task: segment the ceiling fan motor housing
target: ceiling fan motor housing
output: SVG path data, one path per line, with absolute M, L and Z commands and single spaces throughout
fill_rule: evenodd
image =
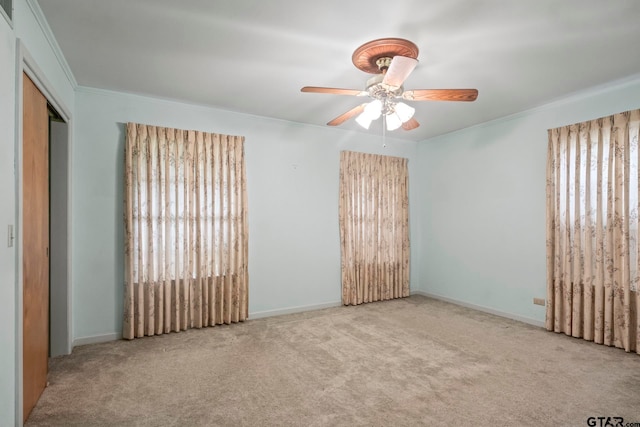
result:
M 404 90 L 403 86 L 397 87 L 393 87 L 383 83 L 384 74 L 379 74 L 369 79 L 367 82 L 365 91 L 374 99 L 387 99 L 399 97 L 401 96 Z

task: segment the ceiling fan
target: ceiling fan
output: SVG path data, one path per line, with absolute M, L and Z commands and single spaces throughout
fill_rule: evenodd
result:
M 405 130 L 412 130 L 420 125 L 413 116 L 415 109 L 402 101 L 475 101 L 478 95 L 477 89 L 426 89 L 404 90 L 403 83 L 417 65 L 418 47 L 408 40 L 397 38 L 383 38 L 368 42 L 357 48 L 352 55 L 352 62 L 359 70 L 376 75 L 368 80 L 364 90 L 308 86 L 302 87 L 301 92 L 320 93 L 368 97 L 374 100 L 359 105 L 328 122 L 328 126 L 337 126 L 356 116 L 356 121 L 367 130 L 372 121 L 384 116 L 384 124 L 389 131 L 401 127 Z

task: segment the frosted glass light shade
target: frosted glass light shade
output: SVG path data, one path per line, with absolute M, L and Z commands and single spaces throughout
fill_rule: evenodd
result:
M 398 129 L 402 124 L 402 120 L 400 118 L 397 113 L 390 113 L 392 114 L 388 114 L 385 116 L 387 128 L 390 131 Z
M 364 111 L 364 112 L 371 120 L 375 120 L 379 118 L 381 114 L 382 108 L 382 103 L 380 100 L 376 99 L 365 106 Z
M 366 113 L 364 110 L 361 114 L 356 117 L 356 122 L 364 128 L 368 130 L 372 121 L 372 120 Z
M 400 102 L 395 105 L 395 112 L 398 116 L 402 123 L 404 123 L 413 117 L 415 110 L 416 109 L 404 103 Z
M 388 130 L 396 130 L 405 122 L 412 118 L 415 112 L 414 108 L 404 103 L 400 102 L 396 104 L 390 102 L 385 109 L 386 113 L 384 118 Z M 356 121 L 359 125 L 368 130 L 373 121 L 378 119 L 382 115 L 383 103 L 380 99 L 376 99 L 365 105 L 362 113 L 357 116 Z M 390 108 L 392 112 L 388 112 Z
M 366 129 L 369 129 L 371 122 L 379 118 L 381 114 L 382 108 L 382 102 L 379 100 L 374 100 L 366 105 L 362 113 L 356 118 L 356 122 Z

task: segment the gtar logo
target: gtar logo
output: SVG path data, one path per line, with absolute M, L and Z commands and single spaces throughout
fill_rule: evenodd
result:
M 587 425 L 591 427 L 624 427 L 624 419 L 621 417 L 589 417 L 587 420 Z

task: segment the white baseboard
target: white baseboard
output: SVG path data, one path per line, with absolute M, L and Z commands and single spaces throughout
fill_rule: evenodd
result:
M 539 327 L 544 328 L 545 324 L 544 322 L 511 313 L 505 312 L 487 307 L 466 302 L 427 292 L 417 290 L 410 293 L 413 295 L 419 295 L 440 300 L 446 302 L 484 312 L 518 321 Z
M 341 301 L 327 303 L 302 306 L 300 306 L 282 309 L 269 310 L 249 313 L 249 320 L 275 316 L 322 309 L 341 306 Z M 122 335 L 118 333 L 110 333 L 112 334 L 107 334 L 84 337 L 77 338 L 73 340 L 73 347 L 106 342 L 118 340 L 122 339 Z
M 302 312 L 322 309 L 336 307 L 340 306 L 343 304 L 339 301 L 335 302 L 331 302 L 327 303 L 293 307 L 289 308 L 281 309 L 268 310 L 264 311 L 252 312 L 249 313 L 249 320 L 257 319 L 281 315 L 297 313 Z
M 73 347 L 91 344 L 94 344 L 106 342 L 118 340 L 122 338 L 122 335 L 117 333 L 112 333 L 110 334 L 98 335 L 86 337 L 77 338 L 73 340 Z
M 413 290 L 410 295 L 420 295 L 473 309 L 495 315 L 507 318 L 540 327 L 545 328 L 544 322 L 518 315 L 497 310 L 487 307 L 453 299 L 447 297 L 418 290 Z M 323 309 L 327 308 L 338 307 L 343 304 L 339 301 L 326 303 L 300 306 L 281 309 L 268 310 L 249 313 L 249 320 L 303 312 Z M 79 338 L 73 339 L 73 347 L 106 342 L 122 339 L 122 335 L 118 333 L 112 333 Z

